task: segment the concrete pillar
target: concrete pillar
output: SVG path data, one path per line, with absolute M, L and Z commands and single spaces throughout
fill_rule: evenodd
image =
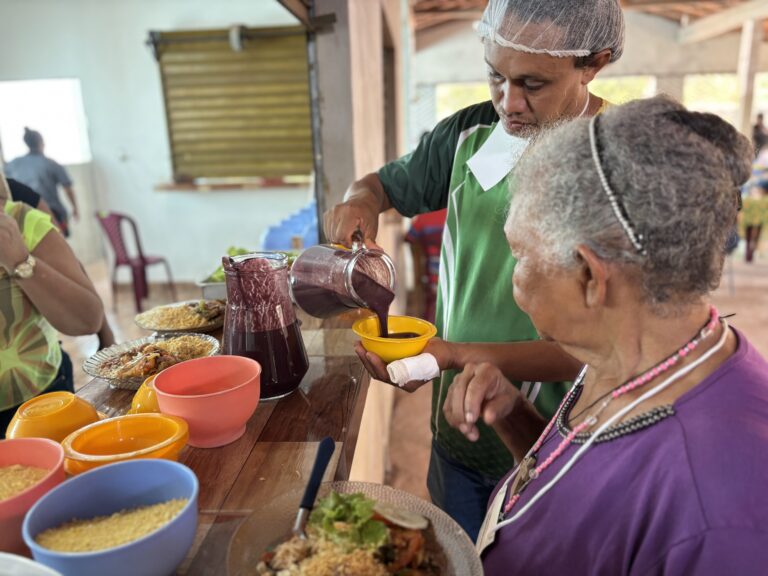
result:
M 741 43 L 738 65 L 738 74 L 740 89 L 740 103 L 737 127 L 745 134 L 750 134 L 752 121 L 752 112 L 754 97 L 754 88 L 755 76 L 759 66 L 759 53 L 763 38 L 763 20 L 751 20 L 744 23 L 742 28 Z
M 394 81 L 396 94 L 389 96 L 402 103 L 405 83 L 402 64 L 404 31 L 397 27 L 408 23 L 401 15 L 402 0 L 315 0 L 315 15 L 319 17 L 332 11 L 337 18 L 332 30 L 317 33 L 317 49 L 323 167 L 325 206 L 330 207 L 342 201 L 347 187 L 356 179 L 380 167 L 386 159 L 385 122 L 396 122 L 398 130 L 393 132 L 399 150 L 402 146 L 402 130 L 404 111 L 402 104 L 388 119 L 385 113 L 385 46 L 396 61 L 390 82 Z M 394 393 L 392 386 L 371 381 L 358 439 L 349 479 L 382 483 L 386 472 L 388 441 Z M 402 224 L 399 214 L 388 213 L 381 216 L 377 242 L 393 259 L 398 269 L 398 277 L 402 278 Z M 401 289 L 390 313 L 401 314 L 404 309 L 404 295 Z
M 323 173 L 315 176 L 323 179 L 325 196 L 325 206 L 330 207 L 342 201 L 346 189 L 355 178 L 354 124 L 353 119 L 350 42 L 349 0 L 315 0 L 315 14 L 319 16 L 330 13 L 335 14 L 336 21 L 331 30 L 317 33 L 318 78 L 320 97 L 320 111 L 322 130 Z

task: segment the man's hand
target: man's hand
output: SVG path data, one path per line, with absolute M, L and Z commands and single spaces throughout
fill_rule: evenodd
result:
M 4 211 L 0 211 L 0 265 L 6 269 L 9 273 L 14 271 L 18 265 L 25 261 L 29 254 L 18 226 L 15 219 L 7 215 Z
M 409 382 L 402 386 L 395 385 L 390 380 L 385 363 L 377 355 L 366 351 L 360 342 L 355 342 L 355 351 L 368 372 L 375 379 L 395 386 L 410 393 L 415 391 L 428 382 L 416 380 Z M 450 343 L 444 341 L 438 338 L 433 338 L 429 342 L 423 352 L 432 354 L 436 359 L 441 370 L 449 369 L 451 365 L 453 352 Z
M 462 373 L 456 376 L 449 389 L 443 408 L 444 415 L 451 426 L 460 430 L 473 443 L 479 439 L 477 423 L 480 418 L 488 425 L 492 426 L 509 415 L 522 398 L 520 392 L 506 379 L 498 368 L 488 363 L 467 364 Z
M 375 243 L 377 235 L 379 214 L 392 207 L 378 174 L 371 173 L 353 183 L 346 192 L 344 202 L 333 207 L 324 214 L 323 222 L 325 235 L 329 242 L 342 244 L 351 248 L 353 242 L 353 236 L 359 229 L 368 248 L 378 248 Z
M 370 202 L 352 199 L 333 207 L 324 214 L 324 231 L 329 242 L 340 244 L 351 247 L 353 243 L 353 235 L 360 230 L 367 245 L 375 244 L 378 228 L 379 211 Z

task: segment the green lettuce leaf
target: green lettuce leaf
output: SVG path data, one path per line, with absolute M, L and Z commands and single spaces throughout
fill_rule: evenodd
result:
M 309 525 L 319 531 L 321 535 L 329 540 L 348 548 L 377 548 L 387 543 L 389 535 L 389 531 L 384 523 L 373 520 L 375 501 L 367 498 L 362 494 L 341 494 L 333 492 L 328 496 L 320 500 L 310 516 Z

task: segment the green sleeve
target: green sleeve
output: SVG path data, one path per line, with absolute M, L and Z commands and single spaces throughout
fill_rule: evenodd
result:
M 409 217 L 419 214 L 446 208 L 449 195 L 449 187 L 456 150 L 462 132 L 480 124 L 489 125 L 498 119 L 490 101 L 464 109 L 438 123 L 433 131 L 424 135 L 414 151 L 386 165 L 379 170 L 378 175 L 393 207 L 401 214 Z
M 55 227 L 49 215 L 36 209 L 28 208 L 24 216 L 22 233 L 24 238 L 27 249 L 31 252 L 34 251 L 37 246 L 50 231 L 55 230 Z

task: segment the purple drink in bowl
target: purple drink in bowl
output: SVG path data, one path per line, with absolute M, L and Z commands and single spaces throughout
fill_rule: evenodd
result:
M 289 292 L 287 255 L 279 253 L 253 253 L 242 256 L 222 258 L 228 298 L 225 319 L 222 349 L 222 354 L 245 356 L 258 361 L 262 368 L 261 383 L 261 399 L 276 399 L 291 393 L 298 387 L 308 368 L 308 361 L 302 337 Z

